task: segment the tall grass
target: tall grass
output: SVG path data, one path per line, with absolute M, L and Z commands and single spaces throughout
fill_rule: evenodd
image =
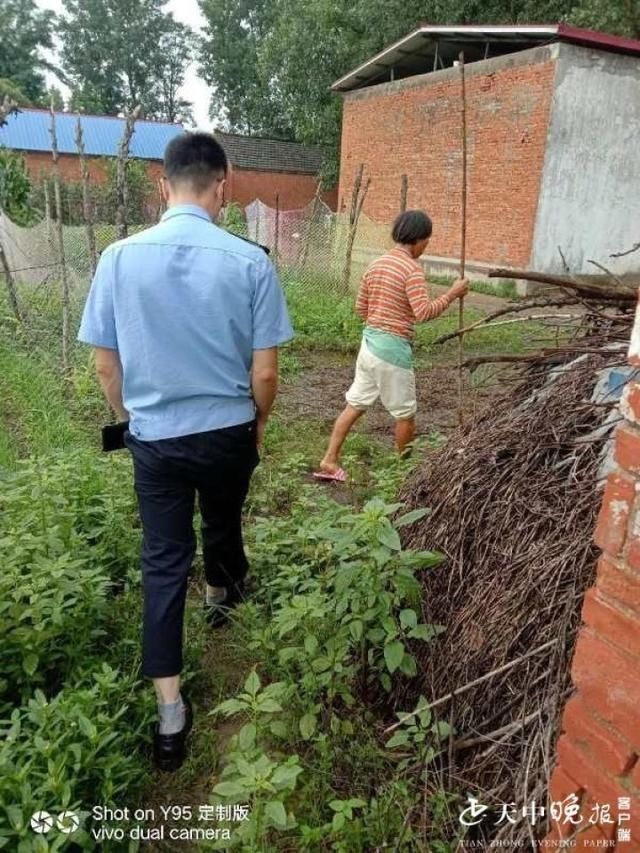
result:
M 23 455 L 34 454 L 45 454 L 54 450 L 70 450 L 90 443 L 90 429 L 74 414 L 74 401 L 72 395 L 66 390 L 59 373 L 40 358 L 0 340 L 0 393 L 3 401 L 0 434 L 0 455 L 5 446 L 5 460 L 18 451 Z
M 359 346 L 364 324 L 355 312 L 355 295 L 326 290 L 319 286 L 312 287 L 295 280 L 285 280 L 285 292 L 296 336 L 292 345 L 294 349 L 309 349 L 356 352 Z M 538 323 L 531 321 L 475 331 L 465 337 L 465 350 L 469 352 L 520 352 L 531 346 L 532 338 L 544 337 L 545 329 Z M 455 341 L 440 345 L 435 343 L 440 336 L 453 332 L 458 328 L 457 308 L 453 305 L 447 312 L 434 320 L 416 325 L 415 346 L 417 356 L 435 359 L 443 359 L 451 356 L 457 346 Z M 469 325 L 484 317 L 483 312 L 475 308 L 465 307 L 465 325 Z

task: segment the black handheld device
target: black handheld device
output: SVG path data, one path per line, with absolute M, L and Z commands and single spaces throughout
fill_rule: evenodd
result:
M 124 436 L 129 427 L 129 421 L 125 421 L 114 424 L 105 425 L 102 429 L 102 450 L 105 452 L 111 452 L 117 450 L 125 449 Z

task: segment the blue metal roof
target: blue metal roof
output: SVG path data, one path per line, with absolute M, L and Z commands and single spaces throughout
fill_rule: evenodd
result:
M 26 108 L 8 118 L 6 124 L 0 128 L 0 144 L 8 148 L 26 151 L 51 151 L 50 116 L 49 111 Z M 115 156 L 122 136 L 125 122 L 123 118 L 105 116 L 81 115 L 86 153 L 90 156 Z M 166 146 L 171 139 L 183 131 L 182 125 L 140 120 L 136 124 L 130 150 L 130 157 L 153 160 L 161 160 Z M 56 130 L 59 153 L 77 154 L 75 136 L 78 114 L 56 113 Z

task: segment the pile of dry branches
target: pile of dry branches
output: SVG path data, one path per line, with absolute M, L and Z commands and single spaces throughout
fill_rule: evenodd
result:
M 473 792 L 485 804 L 544 802 L 561 710 L 570 689 L 569 667 L 577 631 L 584 592 L 593 581 L 597 553 L 591 539 L 601 499 L 597 473 L 607 435 L 597 431 L 614 406 L 590 402 L 600 369 L 625 361 L 626 346 L 616 342 L 629 339 L 631 316 L 627 310 L 608 316 L 595 307 L 583 316 L 582 335 L 547 354 L 533 356 L 512 388 L 472 424 L 452 438 L 443 450 L 430 456 L 405 484 L 401 498 L 409 507 L 431 507 L 431 513 L 408 529 L 404 545 L 443 552 L 447 561 L 424 575 L 424 621 L 445 625 L 446 631 L 419 653 L 418 676 L 398 698 L 397 709 L 408 709 L 421 693 L 434 703 L 435 711 L 454 726 L 445 761 L 449 789 L 466 796 Z M 496 826 L 490 838 L 533 843 L 533 831 L 526 820 Z

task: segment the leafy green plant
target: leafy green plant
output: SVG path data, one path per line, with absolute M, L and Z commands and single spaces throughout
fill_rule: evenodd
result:
M 11 220 L 21 226 L 29 226 L 37 220 L 37 214 L 32 204 L 31 193 L 31 182 L 29 178 L 24 158 L 17 154 L 4 148 L 0 147 L 0 210 L 4 211 Z
M 3 636 L 2 651 L 0 657 L 3 675 L 0 685 L 0 699 L 20 697 L 24 699 L 36 684 L 45 685 L 50 679 L 57 683 L 84 662 L 85 648 L 101 636 L 99 624 L 108 582 L 100 568 L 91 568 L 69 555 L 50 556 L 38 555 L 25 564 L 26 571 L 17 570 L 14 554 L 8 549 L 0 591 L 0 630 Z M 0 544 L 4 548 L 10 540 L 4 538 Z
M 292 812 L 287 810 L 287 805 L 302 769 L 297 755 L 271 757 L 264 749 L 271 739 L 286 735 L 286 727 L 278 717 L 283 714 L 283 703 L 293 692 L 293 688 L 282 683 L 272 683 L 263 688 L 258 675 L 254 669 L 246 680 L 243 691 L 236 697 L 222 703 L 214 709 L 213 714 L 228 717 L 242 714 L 247 720 L 230 742 L 220 782 L 212 790 L 218 802 L 245 803 L 250 805 L 250 817 L 235 833 L 237 841 L 247 845 L 249 850 L 262 850 L 265 834 L 270 829 L 285 830 L 294 828 L 297 823 Z
M 387 749 L 393 749 L 402 748 L 409 751 L 409 757 L 401 762 L 399 766 L 402 770 L 411 763 L 420 765 L 424 767 L 433 761 L 438 752 L 437 745 L 443 740 L 449 737 L 451 730 L 450 724 L 445 721 L 434 719 L 429 703 L 425 697 L 421 696 L 415 710 L 410 714 L 397 714 L 401 724 L 386 744 Z
M 387 691 L 392 688 L 390 676 L 398 670 L 409 676 L 415 673 L 415 662 L 409 648 L 409 641 L 428 641 L 441 629 L 420 623 L 415 608 L 407 605 L 420 597 L 416 571 L 439 564 L 441 557 L 435 553 L 403 551 L 397 529 L 418 519 L 425 511 L 414 512 L 391 520 L 401 506 L 372 499 L 359 514 L 328 502 L 321 513 L 310 517 L 304 502 L 287 518 L 263 520 L 256 523 L 256 546 L 260 555 L 259 569 L 270 600 L 266 603 L 273 612 L 269 623 L 251 637 L 251 647 L 277 655 L 277 661 L 298 682 L 298 700 L 314 706 L 321 696 L 325 701 L 322 712 L 333 718 L 336 707 L 355 704 L 354 686 L 359 682 L 365 687 L 377 679 Z M 313 709 L 305 708 L 303 713 L 315 716 Z
M 436 553 L 403 551 L 398 530 L 424 516 L 424 510 L 401 514 L 401 505 L 373 498 L 358 512 L 334 503 L 317 491 L 301 489 L 285 516 L 254 519 L 252 549 L 256 596 L 239 610 L 239 630 L 246 633 L 248 645 L 272 683 L 264 687 L 255 672 L 250 674 L 241 693 L 214 709 L 217 715 L 240 718 L 239 729 L 230 740 L 220 782 L 214 787 L 214 796 L 253 802 L 257 816 L 244 836 L 245 849 L 271 849 L 267 840 L 273 832 L 293 833 L 309 846 L 331 837 L 334 850 L 368 850 L 384 836 L 382 812 L 391 807 L 392 794 L 384 804 L 356 790 L 334 790 L 324 779 L 340 779 L 364 761 L 379 769 L 381 762 L 379 747 L 362 739 L 365 729 L 358 723 L 364 694 L 372 690 L 391 690 L 391 678 L 415 673 L 412 646 L 430 640 L 441 628 L 420 623 L 416 606 L 419 595 L 418 572 L 441 561 Z M 287 790 L 274 790 L 271 779 L 285 758 L 296 771 L 297 784 Z M 265 810 L 274 797 L 282 806 L 269 805 L 269 818 Z M 259 846 L 256 821 L 264 834 Z M 316 770 L 303 773 L 303 763 Z
M 73 843 L 83 850 L 95 850 L 95 842 L 87 828 L 87 804 L 117 803 L 140 792 L 146 764 L 139 746 L 147 739 L 154 703 L 147 691 L 139 691 L 137 680 L 104 664 L 93 676 L 86 687 L 66 688 L 49 700 L 39 689 L 24 707 L 15 709 L 2 724 L 0 754 L 0 847 L 25 853 L 35 850 L 57 850 L 69 843 L 69 836 L 56 836 L 49 847 L 36 844 L 29 822 L 32 814 L 41 809 L 57 812 L 67 809 L 76 811 L 81 818 L 81 828 L 73 834 Z
M 223 216 L 220 223 L 223 228 L 235 234 L 246 237 L 248 234 L 246 219 L 242 206 L 236 202 L 230 202 L 224 208 Z
M 0 700 L 11 701 L 29 696 L 34 687 L 58 688 L 63 680 L 85 670 L 88 656 L 103 642 L 108 596 L 115 588 L 138 583 L 136 566 L 138 539 L 133 525 L 134 505 L 132 494 L 122 490 L 115 471 L 108 461 L 80 451 L 72 455 L 60 455 L 20 463 L 16 470 L 3 477 L 3 512 L 0 521 L 0 547 L 5 555 L 0 582 L 0 629 L 4 638 L 0 653 L 3 677 L 0 683 Z
M 337 832 L 343 828 L 347 822 L 352 820 L 354 815 L 355 810 L 363 809 L 367 806 L 366 802 L 359 798 L 350 798 L 345 800 L 334 800 L 329 803 L 329 807 L 334 813 L 332 821 L 332 829 Z
M 210 714 L 228 717 L 240 714 L 249 718 L 232 742 L 232 749 L 238 748 L 243 751 L 252 750 L 267 735 L 282 736 L 283 732 L 280 722 L 274 715 L 283 715 L 283 704 L 293 691 L 292 687 L 281 682 L 272 683 L 262 688 L 258 674 L 254 669 L 245 681 L 244 690 L 234 698 L 222 702 Z

